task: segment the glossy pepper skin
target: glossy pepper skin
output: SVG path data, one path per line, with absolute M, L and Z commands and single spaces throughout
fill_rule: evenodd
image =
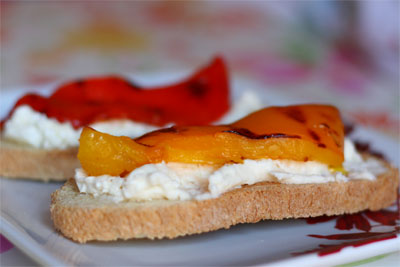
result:
M 221 118 L 229 109 L 230 103 L 228 78 L 226 68 L 223 59 L 217 56 L 209 65 L 204 67 L 187 79 L 179 83 L 163 87 L 143 88 L 121 77 L 113 76 L 83 79 L 63 85 L 54 92 L 49 98 L 35 94 L 28 94 L 19 99 L 7 118 L 9 118 L 17 107 L 23 105 L 29 105 L 36 111 L 46 114 L 50 118 L 56 119 L 60 122 L 70 122 L 74 128 L 78 128 L 96 122 L 114 119 L 128 119 L 157 126 L 162 126 L 172 123 L 176 125 L 207 125 Z M 4 119 L 1 124 L 4 124 Z
M 219 166 L 229 163 L 239 163 L 246 159 L 285 159 L 299 161 L 317 161 L 328 165 L 334 168 L 340 167 L 344 159 L 343 151 L 344 141 L 344 129 L 339 112 L 335 107 L 324 105 L 299 105 L 284 107 L 269 107 L 253 113 L 230 125 L 214 126 L 177 126 L 152 132 L 135 139 L 131 139 L 127 137 L 117 137 L 98 132 L 88 127 L 84 128 L 81 136 L 78 157 L 84 170 L 90 175 L 95 176 L 106 174 L 116 176 L 121 176 L 147 163 L 174 162 L 205 164 Z

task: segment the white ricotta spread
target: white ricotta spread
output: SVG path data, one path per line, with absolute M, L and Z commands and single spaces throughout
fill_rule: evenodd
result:
M 63 149 L 79 145 L 79 137 L 82 129 L 74 129 L 69 122 L 60 123 L 55 119 L 49 118 L 44 114 L 34 111 L 29 105 L 24 105 L 17 108 L 10 118 L 5 122 L 3 135 L 6 138 L 29 144 L 34 147 L 38 148 L 53 149 Z M 140 136 L 148 132 L 158 129 L 158 127 L 144 123 L 135 122 L 130 120 L 109 120 L 88 125 L 96 130 L 118 136 L 124 136 L 135 137 Z M 250 91 L 246 91 L 238 101 L 234 103 L 231 109 L 221 120 L 215 123 L 230 123 L 260 108 L 261 104 L 256 95 Z
M 51 148 L 57 148 L 64 149 L 70 146 L 76 146 L 79 144 L 78 140 L 80 135 L 80 131 L 75 130 L 69 122 L 61 123 L 54 119 L 49 118 L 44 114 L 34 111 L 29 105 L 24 105 L 17 108 L 12 115 L 10 119 L 5 122 L 3 134 L 5 138 L 11 139 L 32 145 L 33 147 L 50 149 Z
M 24 105 L 17 108 L 9 120 L 6 121 L 3 134 L 5 138 L 12 139 L 21 142 L 29 144 L 34 147 L 48 149 L 63 149 L 79 145 L 79 139 L 82 129 L 76 129 L 68 122 L 61 123 L 55 119 L 49 118 L 44 114 L 37 112 L 27 105 Z M 96 130 L 114 135 L 121 136 L 121 135 L 133 137 L 139 136 L 147 132 L 158 129 L 154 126 L 143 123 L 140 123 L 128 120 L 111 120 L 106 122 L 100 122 L 88 125 Z
M 143 201 L 157 199 L 182 200 L 215 198 L 224 193 L 246 184 L 251 185 L 263 181 L 271 181 L 289 184 L 323 183 L 340 181 L 344 182 L 354 179 L 367 179 L 372 180 L 386 169 L 378 161 L 371 159 L 364 161 L 356 151 L 352 142 L 346 139 L 345 144 L 345 161 L 343 165 L 347 172 L 346 176 L 340 172 L 331 172 L 327 165 L 313 161 L 305 162 L 286 160 L 273 160 L 269 159 L 247 160 L 239 164 L 227 164 L 219 168 L 208 166 L 193 164 L 169 163 L 148 164 L 134 170 L 124 178 L 105 175 L 95 177 L 89 176 L 81 169 L 77 169 L 75 177 L 80 192 L 110 198 L 115 201 L 134 200 Z

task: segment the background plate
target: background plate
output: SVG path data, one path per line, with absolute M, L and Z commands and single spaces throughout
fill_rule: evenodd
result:
M 351 262 L 398 250 L 400 245 L 398 234 L 399 225 L 385 225 L 367 219 L 372 227 L 371 232 L 381 233 L 375 239 L 385 239 L 378 242 L 365 237 L 343 240 L 329 240 L 307 236 L 311 234 L 324 235 L 362 233 L 363 231 L 354 228 L 346 231 L 335 229 L 335 219 L 323 223 L 309 224 L 304 220 L 263 221 L 256 224 L 237 225 L 228 230 L 224 230 L 170 240 L 137 240 L 114 242 L 92 242 L 85 244 L 77 244 L 63 237 L 53 229 L 49 209 L 51 193 L 60 187 L 62 183 L 47 183 L 1 178 L 1 233 L 31 258 L 43 265 L 171 265 L 175 266 L 224 265 L 262 265 L 266 264 L 290 266 L 298 266 L 331 265 Z M 399 144 L 393 140 L 368 129 L 357 128 L 354 137 L 367 141 L 373 141 L 373 147 L 385 153 L 386 157 L 399 167 Z M 233 82 L 233 98 L 241 94 L 238 88 L 249 88 L 257 92 L 264 103 L 277 105 L 297 103 L 296 101 L 282 98 L 263 89 L 258 85 L 242 79 Z M 0 116 L 4 116 L 19 95 L 23 94 L 26 89 L 2 91 Z M 183 75 L 169 75 L 143 76 L 139 79 L 145 84 L 151 80 L 153 84 L 160 80 L 171 81 Z M 42 90 L 48 93 L 54 84 Z M 324 255 L 328 249 L 336 252 Z

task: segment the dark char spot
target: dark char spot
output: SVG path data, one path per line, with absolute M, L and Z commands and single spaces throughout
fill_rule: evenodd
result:
M 319 138 L 318 134 L 311 130 L 308 130 L 308 132 L 312 138 L 316 141 L 320 141 L 320 136 Z
M 85 86 L 86 82 L 86 80 L 82 79 L 80 79 L 76 81 L 75 84 L 76 86 L 81 87 Z
M 187 130 L 185 129 L 187 128 L 181 128 L 183 127 L 178 128 L 175 126 L 171 126 L 173 127 L 165 128 L 161 129 L 150 132 L 142 136 L 135 139 L 135 141 L 139 144 L 150 147 L 152 147 L 152 146 L 145 144 L 141 143 L 141 140 L 148 137 L 155 136 L 156 136 L 161 133 L 179 133 Z
M 237 134 L 238 135 L 243 136 L 250 139 L 260 139 L 279 138 L 300 138 L 300 136 L 296 135 L 288 135 L 281 133 L 276 133 L 268 134 L 262 135 L 264 134 L 259 135 L 254 133 L 247 129 L 243 128 L 233 128 L 233 129 L 225 131 L 224 132 Z
M 289 117 L 300 123 L 305 123 L 306 121 L 306 119 L 302 111 L 298 108 L 293 108 L 293 107 L 285 110 L 284 113 Z
M 191 94 L 195 96 L 196 97 L 200 98 L 206 95 L 208 89 L 206 81 L 202 80 L 203 79 L 199 79 L 194 81 L 193 81 L 188 84 L 188 88 Z
M 326 148 L 326 145 L 324 144 L 320 143 L 319 142 L 318 147 L 325 148 Z
M 335 143 L 338 148 L 342 147 L 341 146 L 339 142 L 338 137 L 334 136 L 331 135 L 333 140 L 334 140 Z
M 146 144 L 139 142 L 141 141 L 135 140 L 136 143 L 143 146 L 148 147 L 154 147 L 151 145 Z

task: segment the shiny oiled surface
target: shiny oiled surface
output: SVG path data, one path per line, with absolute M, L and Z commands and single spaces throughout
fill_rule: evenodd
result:
M 332 167 L 339 167 L 343 161 L 343 148 L 344 132 L 339 112 L 335 107 L 322 105 L 300 105 L 284 107 L 269 107 L 256 112 L 230 125 L 216 126 L 208 126 L 172 127 L 152 132 L 135 139 L 124 137 L 116 137 L 101 133 L 89 128 L 84 129 L 81 136 L 78 157 L 84 170 L 90 175 L 96 176 L 105 174 L 117 176 L 123 176 L 136 168 L 148 163 L 167 162 L 175 162 L 220 165 L 227 163 L 239 163 L 246 159 L 258 159 L 262 158 L 281 159 L 287 159 L 299 161 L 306 161 L 310 160 L 322 162 Z

